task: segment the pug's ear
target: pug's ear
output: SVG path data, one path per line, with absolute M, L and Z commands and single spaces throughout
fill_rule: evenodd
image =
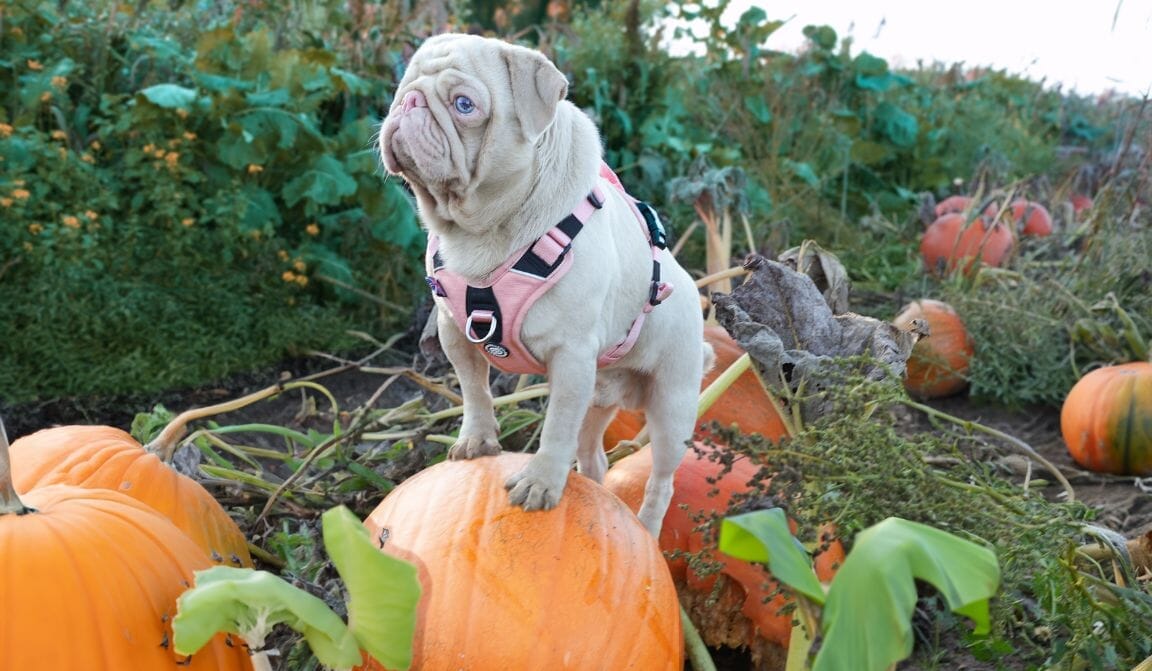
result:
M 554 64 L 541 53 L 524 47 L 509 45 L 504 54 L 512 89 L 515 112 L 520 123 L 522 132 L 527 141 L 533 142 L 546 131 L 554 119 L 558 103 L 566 97 L 568 86 L 567 80 Z

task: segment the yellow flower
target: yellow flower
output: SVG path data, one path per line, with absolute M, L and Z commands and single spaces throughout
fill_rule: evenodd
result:
M 308 285 L 308 277 L 304 275 L 298 275 L 295 279 L 296 284 L 302 287 Z
M 156 149 L 153 153 L 156 159 L 160 159 L 164 158 L 167 152 L 163 149 Z
M 91 221 L 95 221 L 99 218 L 99 214 L 96 212 L 91 210 L 87 210 L 84 214 L 87 219 Z
M 40 101 L 45 103 L 51 101 L 52 97 L 53 97 L 51 92 L 43 92 L 40 97 Z
M 298 259 L 293 262 L 293 268 L 298 272 L 304 272 L 307 266 L 304 261 Z
M 286 250 L 279 250 L 277 253 L 278 258 L 282 261 L 288 261 L 289 255 Z
M 196 133 L 187 131 L 183 133 L 183 139 L 187 141 L 192 141 L 198 138 L 197 137 Z
M 39 235 L 43 230 L 43 225 L 38 223 L 33 223 L 28 225 L 28 230 L 31 234 L 35 235 Z
M 178 163 L 180 155 L 178 152 L 171 152 L 164 158 L 169 168 L 175 168 Z
M 43 69 L 43 65 L 39 61 L 32 59 L 28 59 L 26 63 L 29 69 L 35 71 L 39 71 Z
M 58 89 L 62 89 L 66 87 L 67 81 L 65 77 L 61 76 L 53 76 L 51 79 L 51 85 Z
M 31 194 L 28 190 L 21 188 L 17 188 L 12 191 L 12 196 L 19 200 L 25 200 L 29 198 Z
M 8 197 L 0 197 L 0 207 L 9 208 L 13 204 L 14 200 Z
M 98 151 L 103 147 L 99 141 L 94 140 L 89 144 L 90 148 L 94 151 Z
M 247 172 L 250 174 L 258 174 L 264 170 L 263 166 L 256 164 L 249 164 L 247 167 Z
M 10 125 L 5 123 L 0 123 L 0 138 L 7 138 L 11 136 L 13 132 L 14 128 Z
M 55 140 L 65 140 L 67 137 L 67 133 L 62 130 L 54 130 L 50 133 L 50 137 Z
M 281 276 L 282 280 L 286 282 L 295 282 L 296 275 L 291 271 L 284 271 Z
M 80 228 L 80 223 L 78 217 L 70 215 L 66 215 L 62 217 L 62 223 L 66 226 L 70 228 Z
M 152 154 L 155 150 L 155 146 L 150 143 L 143 147 L 142 151 L 147 154 Z
M 318 225 L 314 223 L 310 223 L 306 228 L 307 233 L 312 236 L 316 236 L 320 233 L 320 229 Z
M 195 219 L 191 217 L 187 217 L 181 220 L 181 225 L 187 228 L 193 227 L 195 223 Z
M 90 153 L 84 152 L 81 156 L 81 160 L 86 163 L 90 164 L 94 164 L 96 161 L 94 157 Z
M 177 116 L 182 119 L 186 119 L 190 113 L 185 109 L 179 107 L 176 111 Z

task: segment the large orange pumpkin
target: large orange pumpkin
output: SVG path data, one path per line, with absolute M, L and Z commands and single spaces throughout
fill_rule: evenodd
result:
M 529 454 L 503 453 L 497 456 L 439 463 L 402 482 L 364 521 L 382 550 L 417 564 L 423 589 L 414 644 L 414 668 L 423 671 L 504 671 L 513 669 L 675 671 L 682 669 L 682 638 L 676 592 L 660 549 L 633 513 L 606 489 L 579 474 L 571 473 L 559 505 L 553 510 L 529 512 L 509 504 L 504 481 L 528 462 Z M 372 662 L 365 668 L 381 668 Z
M 209 492 L 194 480 L 175 471 L 122 430 L 106 426 L 62 426 L 43 430 L 17 439 L 11 446 L 13 478 L 17 491 L 24 492 L 49 484 L 67 484 L 90 488 L 115 490 L 141 501 L 165 516 L 197 543 L 214 562 L 237 566 L 251 566 L 252 562 L 245 537 L 237 525 Z
M 1071 389 L 1062 406 L 1061 427 L 1064 440 L 1073 458 L 1084 467 L 1094 471 L 1128 475 L 1152 476 L 1152 362 L 1136 362 L 1096 369 L 1082 377 Z
M 1053 230 L 1052 218 L 1049 212 L 1041 203 L 1019 199 L 1012 202 L 1011 207 L 1012 219 L 1018 227 L 1021 235 L 1043 237 L 1050 235 Z
M 220 671 L 252 669 L 247 650 L 221 634 L 189 660 L 172 650 L 171 618 L 175 615 L 177 598 L 193 581 L 193 572 L 211 565 L 198 546 L 167 519 L 140 502 L 114 491 L 58 485 L 42 487 L 18 497 L 10 481 L 6 441 L 0 436 L 0 553 L 0 601 L 5 613 L 0 632 L 0 671 L 31 671 L 45 669 L 198 669 Z
M 709 644 L 756 648 L 757 640 L 763 639 L 777 646 L 787 646 L 792 628 L 792 615 L 779 613 L 790 601 L 781 593 L 775 593 L 777 584 L 763 566 L 736 559 L 717 551 L 713 517 L 725 515 L 735 494 L 746 492 L 760 469 L 746 458 L 735 458 L 727 471 L 723 464 L 723 447 L 697 442 L 694 448 L 689 448 L 674 477 L 674 495 L 661 527 L 660 546 L 667 556 L 674 580 L 686 601 L 700 601 L 706 610 L 719 611 L 714 603 L 733 603 L 742 618 L 715 616 L 700 624 L 701 634 Z M 606 474 L 605 485 L 635 511 L 642 503 L 645 485 L 652 466 L 650 446 L 619 460 Z M 828 539 L 828 547 L 816 556 L 816 569 L 820 580 L 829 581 L 845 555 L 838 540 Z M 700 556 L 705 562 L 719 564 L 719 572 L 697 572 L 678 556 L 686 553 Z M 719 594 L 713 594 L 719 580 Z
M 947 274 L 958 270 L 964 273 L 970 273 L 980 264 L 997 267 L 1005 264 L 1014 245 L 1014 238 L 1011 231 L 999 222 L 991 223 L 982 216 L 969 223 L 963 214 L 950 213 L 939 217 L 927 227 L 921 239 L 920 250 L 926 271 L 935 274 Z
M 968 384 L 967 376 L 974 351 L 973 343 L 960 317 L 950 305 L 941 301 L 929 299 L 922 299 L 906 305 L 893 322 L 898 328 L 907 329 L 914 319 L 923 319 L 928 323 L 929 335 L 915 344 L 906 365 L 905 387 L 911 394 L 924 398 L 940 398 L 964 391 Z
M 775 441 L 787 435 L 787 429 L 775 409 L 767 393 L 754 372 L 749 370 L 736 379 L 732 386 L 699 418 L 699 425 L 705 426 L 714 421 L 725 427 L 735 425 L 746 434 L 757 433 Z M 745 352 L 722 326 L 711 325 L 704 328 L 704 339 L 713 346 L 716 357 L 715 365 L 706 373 L 701 386 L 701 390 L 710 384 Z M 622 440 L 632 440 L 643 427 L 646 421 L 642 412 L 621 409 L 605 431 L 604 444 L 609 450 Z M 706 434 L 706 429 L 698 432 L 698 437 Z

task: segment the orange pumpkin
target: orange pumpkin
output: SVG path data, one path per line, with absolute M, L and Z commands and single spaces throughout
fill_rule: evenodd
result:
M 1082 193 L 1073 193 L 1069 198 L 1073 211 L 1074 215 L 1078 218 L 1093 207 L 1093 198 Z
M 940 398 L 964 391 L 968 384 L 967 376 L 974 349 L 972 341 L 960 317 L 952 307 L 945 302 L 929 299 L 922 299 L 906 305 L 892 323 L 906 330 L 914 319 L 923 319 L 928 323 L 929 335 L 916 343 L 907 362 L 904 386 L 911 394 L 924 398 Z
M 739 611 L 746 621 L 714 618 L 715 630 L 701 625 L 701 634 L 710 645 L 755 646 L 756 639 L 763 639 L 779 646 L 787 646 L 792 628 L 792 615 L 779 613 L 791 601 L 781 593 L 774 594 L 777 584 L 763 566 L 733 558 L 716 551 L 715 528 L 707 536 L 701 528 L 715 516 L 725 515 L 735 494 L 746 492 L 760 469 L 746 458 L 736 458 L 726 473 L 721 460 L 723 447 L 697 442 L 694 449 L 689 448 L 674 477 L 674 495 L 664 520 L 659 545 L 667 555 L 670 569 L 679 589 L 711 601 L 717 581 L 721 580 L 718 603 L 739 603 Z M 651 465 L 651 448 L 647 447 L 620 460 L 606 474 L 604 485 L 635 511 L 639 510 Z M 822 581 L 829 581 L 844 558 L 843 548 L 835 538 L 826 538 L 828 547 L 816 558 L 817 575 Z M 701 554 L 706 561 L 720 564 L 720 572 L 701 575 L 675 554 Z
M 1012 219 L 1020 229 L 1020 235 L 1042 237 L 1050 235 L 1053 229 L 1052 217 L 1046 208 L 1039 203 L 1018 199 L 1011 204 Z
M 777 440 L 787 435 L 787 429 L 771 402 L 770 398 L 754 372 L 749 370 L 736 379 L 732 385 L 699 419 L 699 425 L 707 425 L 714 421 L 725 427 L 735 425 L 745 434 L 758 433 L 767 438 Z M 710 325 L 704 328 L 704 339 L 713 346 L 716 357 L 715 365 L 706 373 L 702 382 L 701 390 L 709 385 L 745 352 L 722 326 Z M 642 412 L 621 409 L 605 431 L 604 444 L 609 450 L 622 440 L 632 440 L 646 423 Z M 698 436 L 706 435 L 707 430 L 697 431 Z
M 528 512 L 509 504 L 504 481 L 528 462 L 529 454 L 504 453 L 497 456 L 439 463 L 404 481 L 386 497 L 364 522 L 384 551 L 417 564 L 423 589 L 419 610 L 412 668 L 424 671 L 503 671 L 511 669 L 603 669 L 645 671 L 680 671 L 683 663 L 679 608 L 671 576 L 656 543 L 633 514 L 618 498 L 586 477 L 571 473 L 559 505 L 553 510 Z M 364 668 L 380 669 L 374 661 Z
M 999 222 L 991 223 L 983 217 L 978 217 L 970 224 L 962 214 L 951 213 L 939 217 L 927 227 L 921 239 L 920 250 L 924 265 L 927 271 L 934 274 L 946 274 L 958 270 L 964 273 L 972 272 L 980 264 L 997 267 L 1002 266 L 1006 263 L 1014 245 L 1014 238 L 1011 231 Z
M 13 478 L 17 491 L 24 492 L 50 484 L 67 484 L 90 488 L 115 490 L 141 501 L 165 516 L 197 543 L 213 561 L 235 566 L 251 566 L 252 562 L 245 537 L 237 525 L 209 492 L 196 481 L 177 472 L 145 449 L 126 432 L 109 426 L 65 426 L 46 429 L 17 439 L 11 446 Z
M 1063 404 L 1061 414 L 1061 431 L 1066 444 L 1075 461 L 1092 471 L 1141 476 L 1152 475 L 1152 362 L 1135 362 L 1096 369 L 1085 375 L 1072 387 Z
M 140 502 L 114 491 L 58 485 L 42 487 L 17 498 L 9 478 L 7 456 L 0 455 L 0 555 L 5 570 L 0 571 L 0 597 L 5 609 L 5 623 L 0 629 L 0 671 L 27 671 L 33 669 L 195 669 L 225 671 L 252 669 L 247 650 L 220 634 L 190 659 L 173 652 L 171 621 L 176 612 L 176 599 L 193 580 L 193 572 L 211 565 L 199 547 L 166 518 Z
M 936 216 L 938 217 L 951 213 L 966 213 L 972 206 L 973 198 L 962 195 L 954 195 L 946 198 L 939 202 L 935 207 L 934 211 Z M 989 204 L 984 210 L 983 215 L 989 218 L 994 218 L 998 213 L 998 206 L 994 202 Z

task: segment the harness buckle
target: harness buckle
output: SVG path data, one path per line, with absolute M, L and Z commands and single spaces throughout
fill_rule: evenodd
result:
M 497 320 L 492 311 L 486 310 L 475 310 L 467 318 L 464 327 L 464 334 L 468 341 L 475 344 L 481 344 L 487 341 L 495 334 L 497 327 Z M 481 337 L 475 337 L 473 334 L 473 321 L 481 323 L 487 322 L 489 326 L 487 333 Z

